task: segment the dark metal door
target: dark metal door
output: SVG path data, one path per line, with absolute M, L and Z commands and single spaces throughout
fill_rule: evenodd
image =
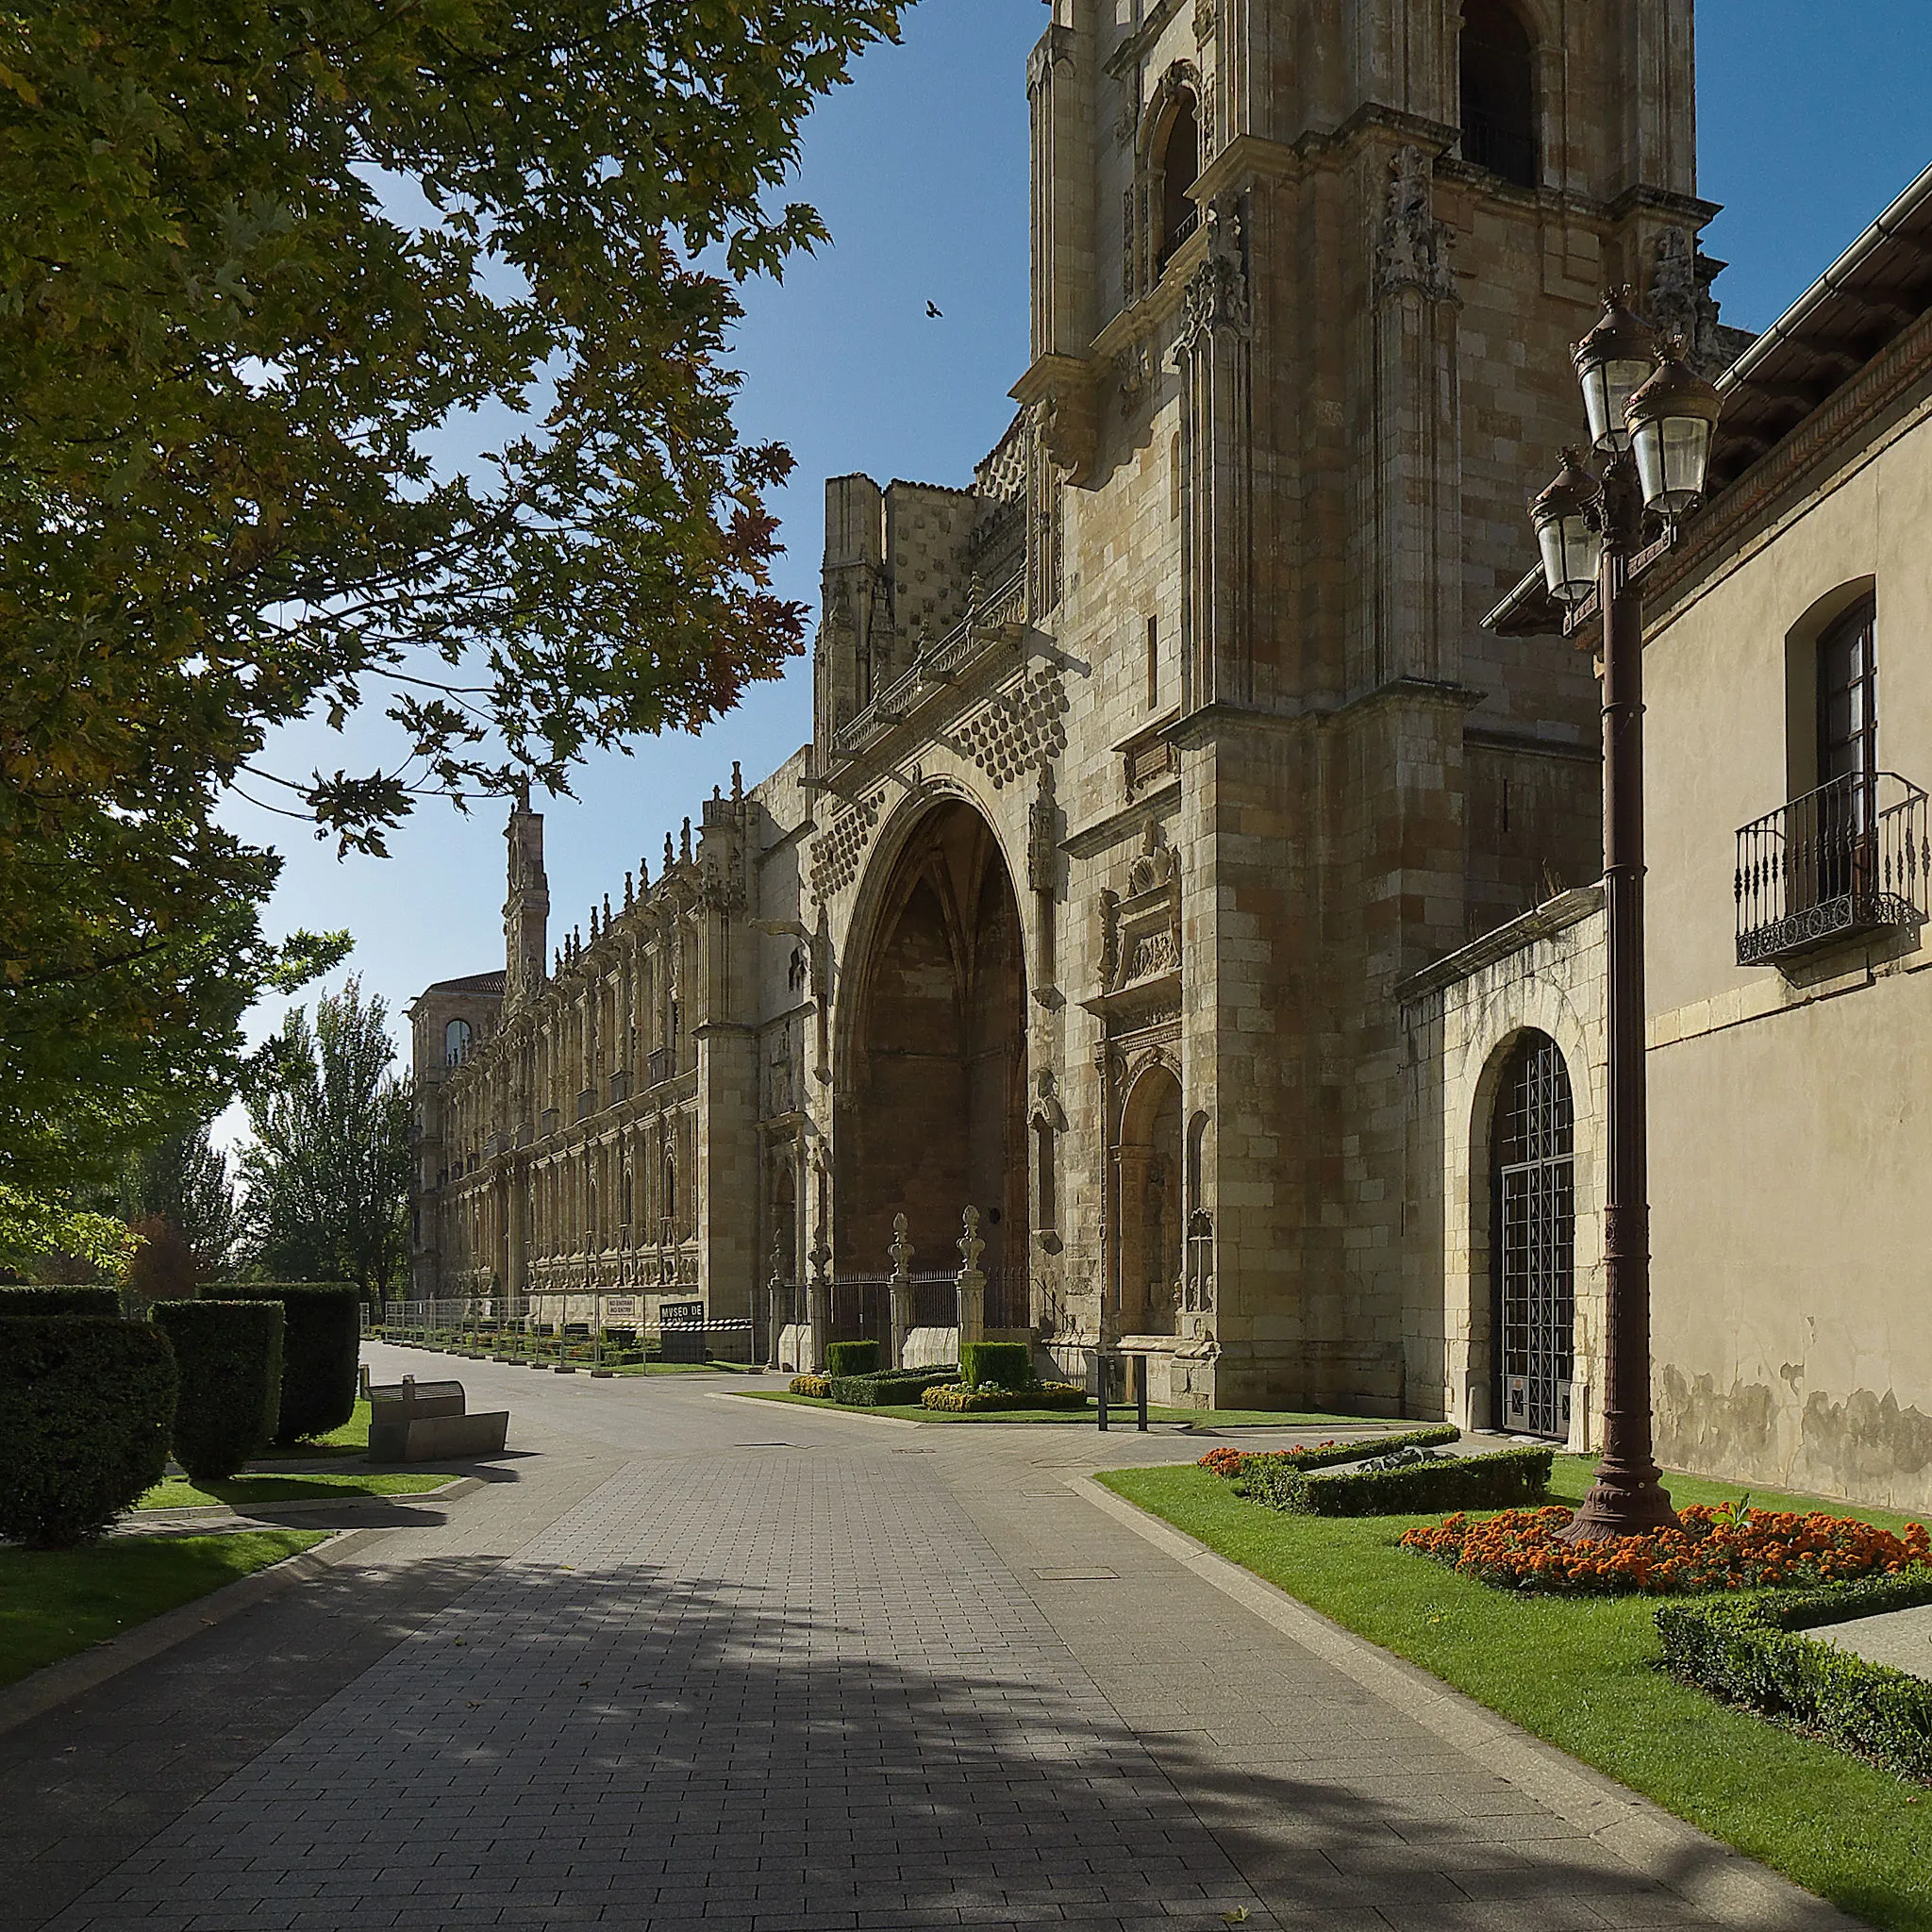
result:
M 1494 1140 L 1495 1264 L 1499 1425 L 1515 1432 L 1556 1438 L 1567 1437 L 1574 1362 L 1574 1113 L 1571 1087 L 1560 1049 L 1546 1036 L 1532 1032 L 1512 1054 L 1497 1101 Z

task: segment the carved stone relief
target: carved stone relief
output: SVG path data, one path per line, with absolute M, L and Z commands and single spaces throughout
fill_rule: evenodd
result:
M 1375 287 L 1378 297 L 1414 288 L 1429 300 L 1448 300 L 1457 298 L 1457 276 L 1447 258 L 1454 239 L 1446 225 L 1436 220 L 1433 213 L 1431 164 L 1419 148 L 1406 144 L 1391 162 L 1384 212 L 1377 226 L 1375 253 Z
M 1181 867 L 1178 854 L 1167 843 L 1158 821 L 1149 820 L 1141 852 L 1131 867 L 1125 895 L 1105 889 L 1100 895 L 1103 926 L 1101 955 L 1103 994 L 1116 994 L 1180 974 L 1182 966 L 1181 937 Z
M 1718 266 L 1702 256 L 1690 230 L 1669 226 L 1657 236 L 1656 264 L 1646 300 L 1649 318 L 1661 334 L 1682 339 L 1691 364 L 1707 375 L 1715 375 L 1727 358 L 1721 344 L 1718 304 L 1708 289 Z
M 1240 196 L 1231 193 L 1216 196 L 1208 208 L 1208 254 L 1188 282 L 1177 336 L 1178 346 L 1184 351 L 1193 350 L 1207 336 L 1224 328 L 1245 338 L 1253 329 Z

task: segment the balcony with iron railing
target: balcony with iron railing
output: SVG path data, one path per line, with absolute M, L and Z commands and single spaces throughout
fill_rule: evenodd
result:
M 909 715 L 915 707 L 940 687 L 951 681 L 981 649 L 1007 638 L 1014 626 L 1024 625 L 1026 615 L 1026 574 L 1024 565 L 989 593 L 975 583 L 969 594 L 968 610 L 941 638 L 929 645 L 907 670 L 835 735 L 831 749 L 836 758 L 858 757 Z
M 1914 930 L 1925 921 L 1927 883 L 1932 883 L 1932 842 L 1928 842 L 1926 793 L 1891 772 L 1840 777 L 1745 825 L 1736 833 L 1736 957 L 1740 966 L 1777 962 L 1867 934 L 1896 929 Z

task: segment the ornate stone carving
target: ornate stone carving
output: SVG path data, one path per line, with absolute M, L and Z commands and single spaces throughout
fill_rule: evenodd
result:
M 1446 257 L 1454 240 L 1447 226 L 1433 215 L 1431 163 L 1413 144 L 1402 147 L 1391 163 L 1384 213 L 1377 227 L 1375 256 L 1375 291 L 1378 297 L 1414 288 L 1430 301 L 1457 299 L 1457 276 Z
M 1646 300 L 1649 318 L 1661 334 L 1681 338 L 1689 349 L 1688 360 L 1703 374 L 1715 375 L 1726 359 L 1721 344 L 1718 304 L 1709 291 L 1709 283 L 1721 266 L 1702 256 L 1690 232 L 1681 227 L 1668 227 L 1658 235 L 1656 246 L 1657 260 Z
M 980 1211 L 976 1207 L 969 1206 L 963 1209 L 962 1221 L 964 1231 L 957 1245 L 962 1257 L 964 1274 L 976 1274 L 978 1261 L 986 1247 L 986 1241 L 979 1236 Z
M 1027 869 L 1029 888 L 1035 892 L 1052 894 L 1058 890 L 1059 865 L 1058 851 L 1061 814 L 1056 801 L 1052 767 L 1048 764 L 1041 767 L 1038 794 L 1028 810 Z
M 1039 666 L 1010 691 L 995 693 L 983 708 L 965 721 L 957 733 L 960 746 L 998 790 L 1060 755 L 1067 741 L 1065 718 L 1071 705 L 1058 671 Z
M 826 832 L 821 834 L 812 845 L 809 878 L 812 896 L 822 903 L 844 890 L 857 876 L 859 864 L 877 822 L 884 792 L 874 791 L 841 810 Z
M 1196 0 L 1193 14 L 1193 31 L 1197 43 L 1204 43 L 1215 36 L 1218 24 L 1218 0 Z
M 1148 393 L 1154 375 L 1154 359 L 1146 342 L 1137 341 L 1116 352 L 1113 361 L 1123 412 L 1130 413 L 1137 409 Z
M 1208 208 L 1208 250 L 1207 259 L 1195 270 L 1187 286 L 1177 341 L 1183 350 L 1191 350 L 1212 333 L 1225 329 L 1244 338 L 1252 332 L 1252 323 L 1241 197 L 1231 193 L 1216 196 Z
M 1057 388 L 1034 404 L 1034 428 L 1039 443 L 1055 467 L 1069 480 L 1079 480 L 1091 468 L 1097 442 L 1096 408 L 1091 388 L 1084 385 Z
M 1178 854 L 1167 844 L 1159 821 L 1149 819 L 1141 851 L 1130 869 L 1125 896 L 1104 891 L 1101 895 L 1103 928 L 1101 955 L 1103 994 L 1116 994 L 1178 974 L 1182 969 L 1181 932 L 1181 867 Z

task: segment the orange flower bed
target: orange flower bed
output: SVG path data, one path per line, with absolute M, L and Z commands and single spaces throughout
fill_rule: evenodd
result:
M 1198 1459 L 1198 1465 L 1224 1478 L 1236 1477 L 1243 1461 L 1276 1463 L 1288 1468 L 1300 1468 L 1313 1460 L 1333 1460 L 1336 1452 L 1346 1448 L 1351 1454 L 1371 1455 L 1375 1452 L 1373 1444 L 1343 1444 L 1333 1438 L 1322 1442 L 1275 1451 L 1245 1451 L 1232 1445 L 1223 1445 L 1209 1451 Z
M 1458 1511 L 1436 1526 L 1412 1528 L 1401 1537 L 1402 1546 L 1441 1560 L 1458 1573 L 1504 1589 L 1570 1594 L 1690 1594 L 1769 1587 L 1807 1587 L 1895 1573 L 1932 1559 L 1926 1528 L 1914 1523 L 1900 1536 L 1853 1518 L 1692 1506 L 1678 1511 L 1683 1529 L 1573 1546 L 1557 1541 L 1574 1512 L 1554 1506 L 1533 1509 L 1511 1509 L 1474 1519 Z

